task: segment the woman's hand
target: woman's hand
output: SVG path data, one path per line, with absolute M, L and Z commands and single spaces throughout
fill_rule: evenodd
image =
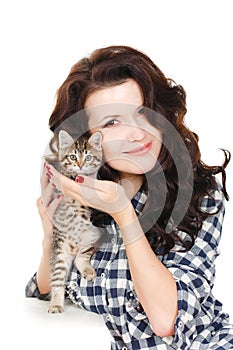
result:
M 61 194 L 56 197 L 56 198 L 52 200 L 55 187 L 52 184 L 49 180 L 48 176 L 46 174 L 48 170 L 44 167 L 41 178 L 41 197 L 37 199 L 37 204 L 38 210 L 42 223 L 44 234 L 43 246 L 49 246 L 50 244 L 52 231 L 53 229 L 53 217 L 56 210 L 62 198 Z
M 104 212 L 112 216 L 116 220 L 130 207 L 132 207 L 131 203 L 125 192 L 124 188 L 120 185 L 114 182 L 110 181 L 102 180 L 98 180 L 85 176 L 77 176 L 76 181 L 71 180 L 58 172 L 55 168 L 50 165 L 46 164 L 45 168 L 48 169 L 46 173 L 47 177 L 50 181 L 50 186 L 53 187 L 54 186 L 66 196 L 74 199 L 78 201 L 83 205 L 91 207 Z M 49 192 L 45 195 L 49 198 Z

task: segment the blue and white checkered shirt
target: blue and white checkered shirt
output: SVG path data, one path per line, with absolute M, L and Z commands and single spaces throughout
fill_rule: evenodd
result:
M 120 232 L 114 221 L 110 220 L 106 227 L 108 234 L 108 242 L 104 244 L 92 258 L 92 263 L 97 273 L 96 279 L 92 282 L 88 281 L 80 275 L 79 271 L 73 266 L 66 285 L 66 296 L 75 304 L 89 311 L 100 314 L 103 318 L 111 334 L 112 340 L 112 350 L 141 350 L 152 349 L 163 350 L 170 349 L 189 350 L 208 349 L 217 350 L 233 349 L 233 326 L 229 324 L 228 315 L 222 311 L 222 304 L 213 297 L 212 290 L 215 273 L 215 267 L 214 262 L 219 253 L 218 248 L 221 232 L 224 213 L 224 207 L 216 214 L 216 208 L 223 200 L 222 190 L 216 190 L 213 198 L 204 198 L 202 209 L 212 213 L 204 222 L 193 247 L 187 252 L 178 252 L 175 246 L 165 257 L 158 257 L 173 275 L 177 283 L 178 297 L 178 314 L 174 326 L 175 332 L 174 336 L 161 338 L 153 332 L 148 319 L 137 298 L 132 281 L 129 268 L 125 249 Z M 132 201 L 136 212 L 140 213 L 147 198 L 143 191 L 139 191 Z M 26 297 L 35 297 L 39 295 L 35 274 L 26 286 Z

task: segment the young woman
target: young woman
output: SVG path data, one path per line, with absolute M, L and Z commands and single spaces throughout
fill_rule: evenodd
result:
M 104 227 L 107 233 L 107 240 L 92 257 L 92 263 L 98 275 L 93 282 L 84 279 L 74 265 L 66 284 L 66 296 L 84 309 L 101 314 L 112 336 L 112 349 L 233 349 L 233 328 L 228 322 L 228 315 L 223 312 L 221 303 L 213 297 L 212 291 L 215 272 L 215 259 L 217 255 L 224 213 L 224 197 L 228 199 L 225 184 L 225 169 L 230 157 L 230 153 L 224 150 L 225 160 L 223 166 L 209 166 L 201 162 L 197 136 L 183 124 L 186 111 L 185 92 L 182 87 L 167 79 L 154 63 L 144 54 L 132 48 L 123 46 L 113 46 L 97 50 L 73 66 L 70 73 L 58 92 L 56 105 L 50 119 L 50 129 L 57 134 L 63 128 L 77 136 L 85 132 L 91 134 L 99 130 L 103 137 L 104 164 L 101 168 L 97 180 L 80 175 L 75 182 L 58 173 L 52 166 L 46 164 L 41 178 L 42 194 L 37 202 L 44 230 L 43 253 L 38 270 L 26 287 L 26 296 L 45 298 L 50 292 L 49 269 L 52 223 L 52 218 L 61 198 L 51 201 L 51 195 L 55 185 L 66 196 L 77 200 L 93 209 L 93 224 Z M 217 173 L 222 174 L 222 186 L 216 179 Z

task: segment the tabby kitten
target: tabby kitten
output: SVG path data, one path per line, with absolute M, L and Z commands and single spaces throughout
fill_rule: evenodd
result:
M 98 247 L 101 235 L 100 231 L 93 225 L 90 219 L 91 213 L 90 209 L 81 205 L 78 201 L 64 196 L 63 197 L 54 215 L 53 220 L 54 227 L 52 237 L 51 260 L 51 299 L 48 313 L 59 313 L 64 311 L 64 301 L 65 283 L 72 263 L 74 263 L 81 275 L 89 281 L 94 279 L 96 275 L 95 271 L 90 263 L 91 257 Z M 94 133 L 90 138 L 82 136 L 77 140 L 73 139 L 70 134 L 63 130 L 61 130 L 58 135 L 53 137 L 50 144 L 51 155 L 45 157 L 46 161 L 52 165 L 60 172 L 64 175 L 75 180 L 76 176 L 81 174 L 90 176 L 96 178 L 97 173 L 102 161 L 102 146 L 101 148 L 102 137 L 100 132 Z M 54 190 L 54 197 L 58 195 L 58 190 Z

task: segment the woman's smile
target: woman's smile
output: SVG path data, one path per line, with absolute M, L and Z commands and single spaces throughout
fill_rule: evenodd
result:
M 143 146 L 135 148 L 134 148 L 131 150 L 123 152 L 124 153 L 125 153 L 135 156 L 141 156 L 146 154 L 150 151 L 152 146 L 152 142 L 147 142 L 149 143 L 145 143 Z

